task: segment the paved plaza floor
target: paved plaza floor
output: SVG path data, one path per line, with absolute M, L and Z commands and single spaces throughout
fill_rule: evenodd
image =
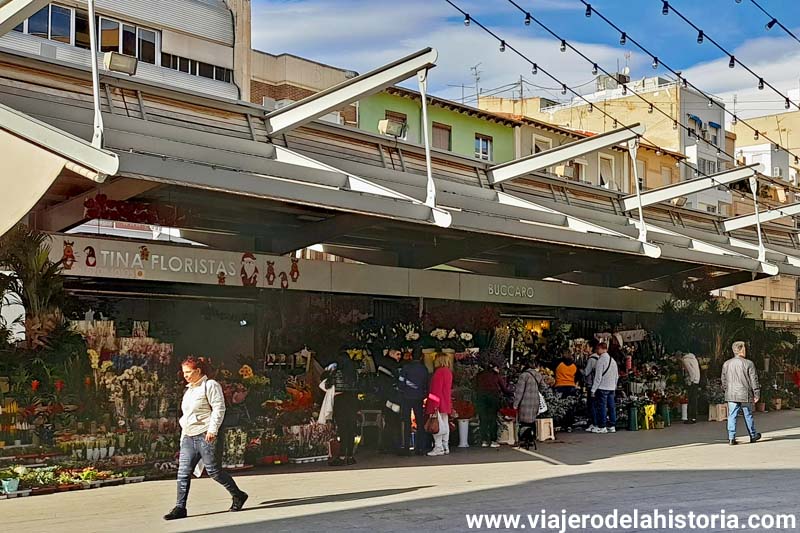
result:
M 358 465 L 337 469 L 319 465 L 276 467 L 237 477 L 240 486 L 251 495 L 246 509 L 238 514 L 225 512 L 230 503 L 225 491 L 208 478 L 193 482 L 189 502 L 189 518 L 167 523 L 160 518 L 175 502 L 175 481 L 162 481 L 0 501 L 0 525 L 8 532 L 157 532 L 220 531 L 231 533 L 286 531 L 442 532 L 467 531 L 467 513 L 561 513 L 598 513 L 643 511 L 714 513 L 800 513 L 800 410 L 758 414 L 756 422 L 764 437 L 763 442 L 728 447 L 724 423 L 701 423 L 658 430 L 599 435 L 582 433 L 559 434 L 557 442 L 540 443 L 538 452 L 525 452 L 505 446 L 498 450 L 481 448 L 455 449 L 447 457 L 427 458 L 360 455 Z M 705 530 L 729 531 L 725 526 Z

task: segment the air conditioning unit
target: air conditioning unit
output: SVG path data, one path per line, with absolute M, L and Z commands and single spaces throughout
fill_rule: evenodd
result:
M 772 173 L 772 177 L 776 177 L 781 178 L 783 177 L 782 167 L 776 166 L 773 169 Z

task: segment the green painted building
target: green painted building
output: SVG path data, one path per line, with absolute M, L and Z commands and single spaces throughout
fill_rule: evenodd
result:
M 432 149 L 437 150 L 448 151 L 462 156 L 473 157 L 495 163 L 502 163 L 515 159 L 514 128 L 523 124 L 515 120 L 443 99 L 429 96 L 428 115 Z M 421 96 L 418 92 L 398 87 L 391 87 L 385 91 L 366 98 L 359 102 L 359 128 L 377 134 L 379 121 L 386 119 L 407 124 L 405 134 L 402 138 L 406 142 L 423 144 Z

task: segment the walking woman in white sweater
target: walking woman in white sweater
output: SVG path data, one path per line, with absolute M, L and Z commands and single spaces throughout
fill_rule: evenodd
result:
M 186 505 L 193 471 L 201 460 L 211 478 L 222 485 L 233 496 L 230 511 L 240 511 L 249 495 L 240 490 L 230 475 L 219 467 L 215 452 L 215 442 L 225 414 L 225 402 L 221 385 L 208 377 L 208 365 L 204 358 L 188 357 L 182 364 L 183 376 L 187 383 L 182 402 L 180 458 L 177 479 L 177 503 L 173 510 L 163 517 L 166 521 L 187 517 Z

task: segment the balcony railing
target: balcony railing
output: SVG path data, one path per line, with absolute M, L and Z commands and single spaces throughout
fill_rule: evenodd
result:
M 766 321 L 774 321 L 783 322 L 800 323 L 800 313 L 794 312 L 773 311 L 769 311 L 765 310 L 763 313 L 763 319 Z

